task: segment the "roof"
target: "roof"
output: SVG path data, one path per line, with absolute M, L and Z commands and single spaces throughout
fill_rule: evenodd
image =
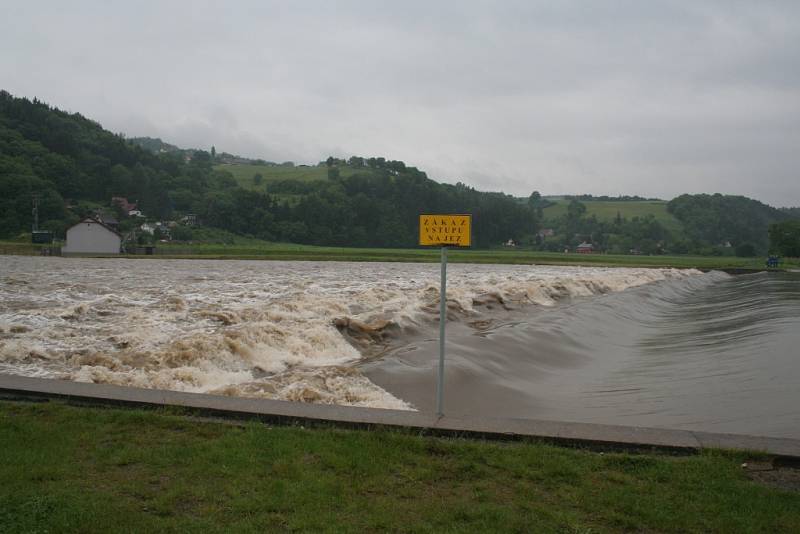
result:
M 77 223 L 69 227 L 67 231 L 70 229 L 80 225 L 84 223 L 92 223 L 97 224 L 101 226 L 111 232 L 122 238 L 122 235 L 114 229 L 109 226 L 101 221 L 97 219 L 89 217 L 86 217 Z
M 112 203 L 115 203 L 121 206 L 124 210 L 128 211 L 131 210 L 136 209 L 136 203 L 132 203 L 128 201 L 126 197 L 116 197 L 116 196 L 111 199 Z
M 107 225 L 118 225 L 119 221 L 112 215 L 110 215 L 106 213 L 100 213 L 98 216 L 98 220 L 102 222 Z

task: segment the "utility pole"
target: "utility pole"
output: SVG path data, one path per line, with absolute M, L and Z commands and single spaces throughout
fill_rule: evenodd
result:
M 33 208 L 32 206 L 33 224 L 32 231 L 34 232 L 38 231 L 38 214 L 39 204 L 40 198 L 38 193 L 34 193 L 32 196 L 32 202 Z

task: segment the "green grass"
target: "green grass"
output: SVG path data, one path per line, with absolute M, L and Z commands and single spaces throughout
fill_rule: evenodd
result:
M 159 254 L 175 257 L 186 257 L 244 259 L 360 261 L 438 262 L 440 258 L 440 249 L 396 249 L 325 247 L 261 242 L 252 244 L 174 246 L 168 245 L 160 247 Z M 764 258 L 673 256 L 642 256 L 601 254 L 593 255 L 556 253 L 524 250 L 461 250 L 455 249 L 448 252 L 448 261 L 454 263 L 535 264 L 558 265 L 586 265 L 632 267 L 666 267 L 711 269 L 734 268 L 764 268 Z M 781 267 L 799 267 L 800 263 L 797 259 L 786 259 Z
M 325 428 L 273 427 L 202 422 L 160 412 L 73 407 L 58 403 L 29 404 L 0 401 L 0 532 L 226 532 L 319 531 L 342 532 L 607 532 L 630 531 L 687 532 L 789 532 L 800 526 L 800 493 L 763 487 L 747 479 L 740 465 L 748 456 L 736 453 L 708 452 L 698 456 L 676 457 L 653 454 L 598 453 L 534 443 L 500 443 L 425 437 L 398 431 L 353 431 Z
M 208 234 L 230 240 L 230 244 L 213 243 L 191 244 L 158 244 L 155 256 L 127 256 L 132 258 L 223 259 L 244 259 L 322 261 L 434 262 L 440 262 L 440 251 L 436 248 L 425 248 L 397 249 L 330 247 L 268 242 L 234 235 L 223 231 L 215 231 Z M 568 265 L 628 267 L 660 267 L 714 269 L 762 269 L 766 260 L 762 257 L 749 258 L 705 256 L 644 256 L 603 254 L 589 255 L 572 253 L 568 254 L 514 249 L 464 250 L 453 249 L 448 252 L 448 261 L 452 263 Z M 0 241 L 0 254 L 38 255 L 41 246 Z M 800 268 L 800 258 L 783 258 L 780 268 Z
M 650 214 L 672 231 L 681 229 L 681 223 L 666 210 L 667 201 L 581 201 L 587 208 L 587 215 L 595 215 L 599 220 L 608 221 L 613 220 L 619 212 L 623 218 L 643 217 Z M 553 219 L 566 214 L 569 201 L 561 200 L 543 210 L 545 219 Z
M 283 180 L 313 181 L 322 180 L 327 180 L 327 165 L 299 167 L 301 166 L 290 167 L 259 165 L 248 165 L 225 164 L 215 166 L 215 170 L 223 170 L 231 173 L 242 188 L 250 190 L 262 190 L 268 183 Z M 341 176 L 348 176 L 357 172 L 348 166 L 344 165 L 339 167 Z M 252 178 L 256 174 L 262 174 L 263 180 L 260 185 L 255 185 Z

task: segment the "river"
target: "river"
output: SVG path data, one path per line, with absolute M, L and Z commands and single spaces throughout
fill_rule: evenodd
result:
M 0 256 L 0 373 L 206 393 L 400 409 L 433 410 L 438 342 L 438 264 L 48 258 Z M 449 267 L 445 412 L 449 414 L 532 418 L 653 426 L 800 438 L 800 273 L 776 273 L 739 276 L 690 270 L 456 264 Z

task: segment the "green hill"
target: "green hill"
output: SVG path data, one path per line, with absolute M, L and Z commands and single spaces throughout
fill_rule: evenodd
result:
M 40 226 L 62 237 L 67 227 L 86 216 L 93 215 L 98 207 L 117 215 L 122 233 L 130 231 L 143 222 L 111 199 L 120 196 L 134 202 L 146 219 L 175 222 L 173 238 L 190 242 L 200 230 L 176 223 L 189 214 L 203 226 L 264 240 L 328 246 L 411 247 L 417 243 L 419 213 L 473 212 L 475 219 L 474 243 L 478 247 L 491 247 L 511 238 L 519 240 L 536 234 L 537 222 L 533 209 L 502 193 L 485 193 L 463 185 L 439 184 L 415 167 L 381 157 L 340 159 L 329 157 L 325 164 L 309 167 L 249 160 L 232 162 L 233 156 L 200 150 L 162 151 L 166 143 L 157 139 L 146 140 L 146 148 L 103 129 L 101 125 L 76 113 L 67 113 L 34 99 L 17 98 L 0 89 L 0 238 L 14 238 L 32 229 L 31 198 L 38 197 Z
M 227 172 L 232 175 L 241 188 L 252 190 L 263 190 L 266 184 L 290 180 L 304 182 L 311 182 L 328 179 L 328 165 L 322 164 L 312 166 L 304 165 L 293 166 L 270 164 L 263 165 L 255 164 L 223 164 L 214 166 L 214 170 Z M 338 166 L 341 178 L 353 175 L 356 171 L 350 166 Z M 253 179 L 255 175 L 261 175 L 261 183 Z
M 759 254 L 766 251 L 768 225 L 797 216 L 797 210 L 779 210 L 745 197 L 722 195 L 682 195 L 668 202 L 640 197 L 594 197 L 587 195 L 557 199 L 535 195 L 519 199 L 502 193 L 485 193 L 461 183 L 454 185 L 437 183 L 416 167 L 381 157 L 327 158 L 326 162 L 311 166 L 273 163 L 203 150 L 179 149 L 159 139 L 141 138 L 134 142 L 103 129 L 101 125 L 78 114 L 61 111 L 37 100 L 19 99 L 0 89 L 0 238 L 16 238 L 31 231 L 32 223 L 32 198 L 38 198 L 39 227 L 63 237 L 66 227 L 99 211 L 114 213 L 126 233 L 142 223 L 111 199 L 121 196 L 137 204 L 137 210 L 152 220 L 179 221 L 189 214 L 203 226 L 264 240 L 326 246 L 373 247 L 415 247 L 419 213 L 473 213 L 474 243 L 479 248 L 499 247 L 509 240 L 537 250 L 562 251 L 589 240 L 598 252 L 623 253 Z M 183 226 L 173 234 L 181 241 L 189 241 L 203 232 Z M 554 232 L 538 233 L 542 225 Z
M 682 223 L 667 210 L 667 201 L 588 201 L 581 201 L 586 207 L 586 216 L 596 216 L 598 220 L 607 222 L 612 221 L 619 215 L 623 218 L 629 219 L 651 215 L 658 221 L 671 231 L 681 232 L 682 228 Z M 569 200 L 559 200 L 543 210 L 545 224 L 559 217 L 566 215 Z

